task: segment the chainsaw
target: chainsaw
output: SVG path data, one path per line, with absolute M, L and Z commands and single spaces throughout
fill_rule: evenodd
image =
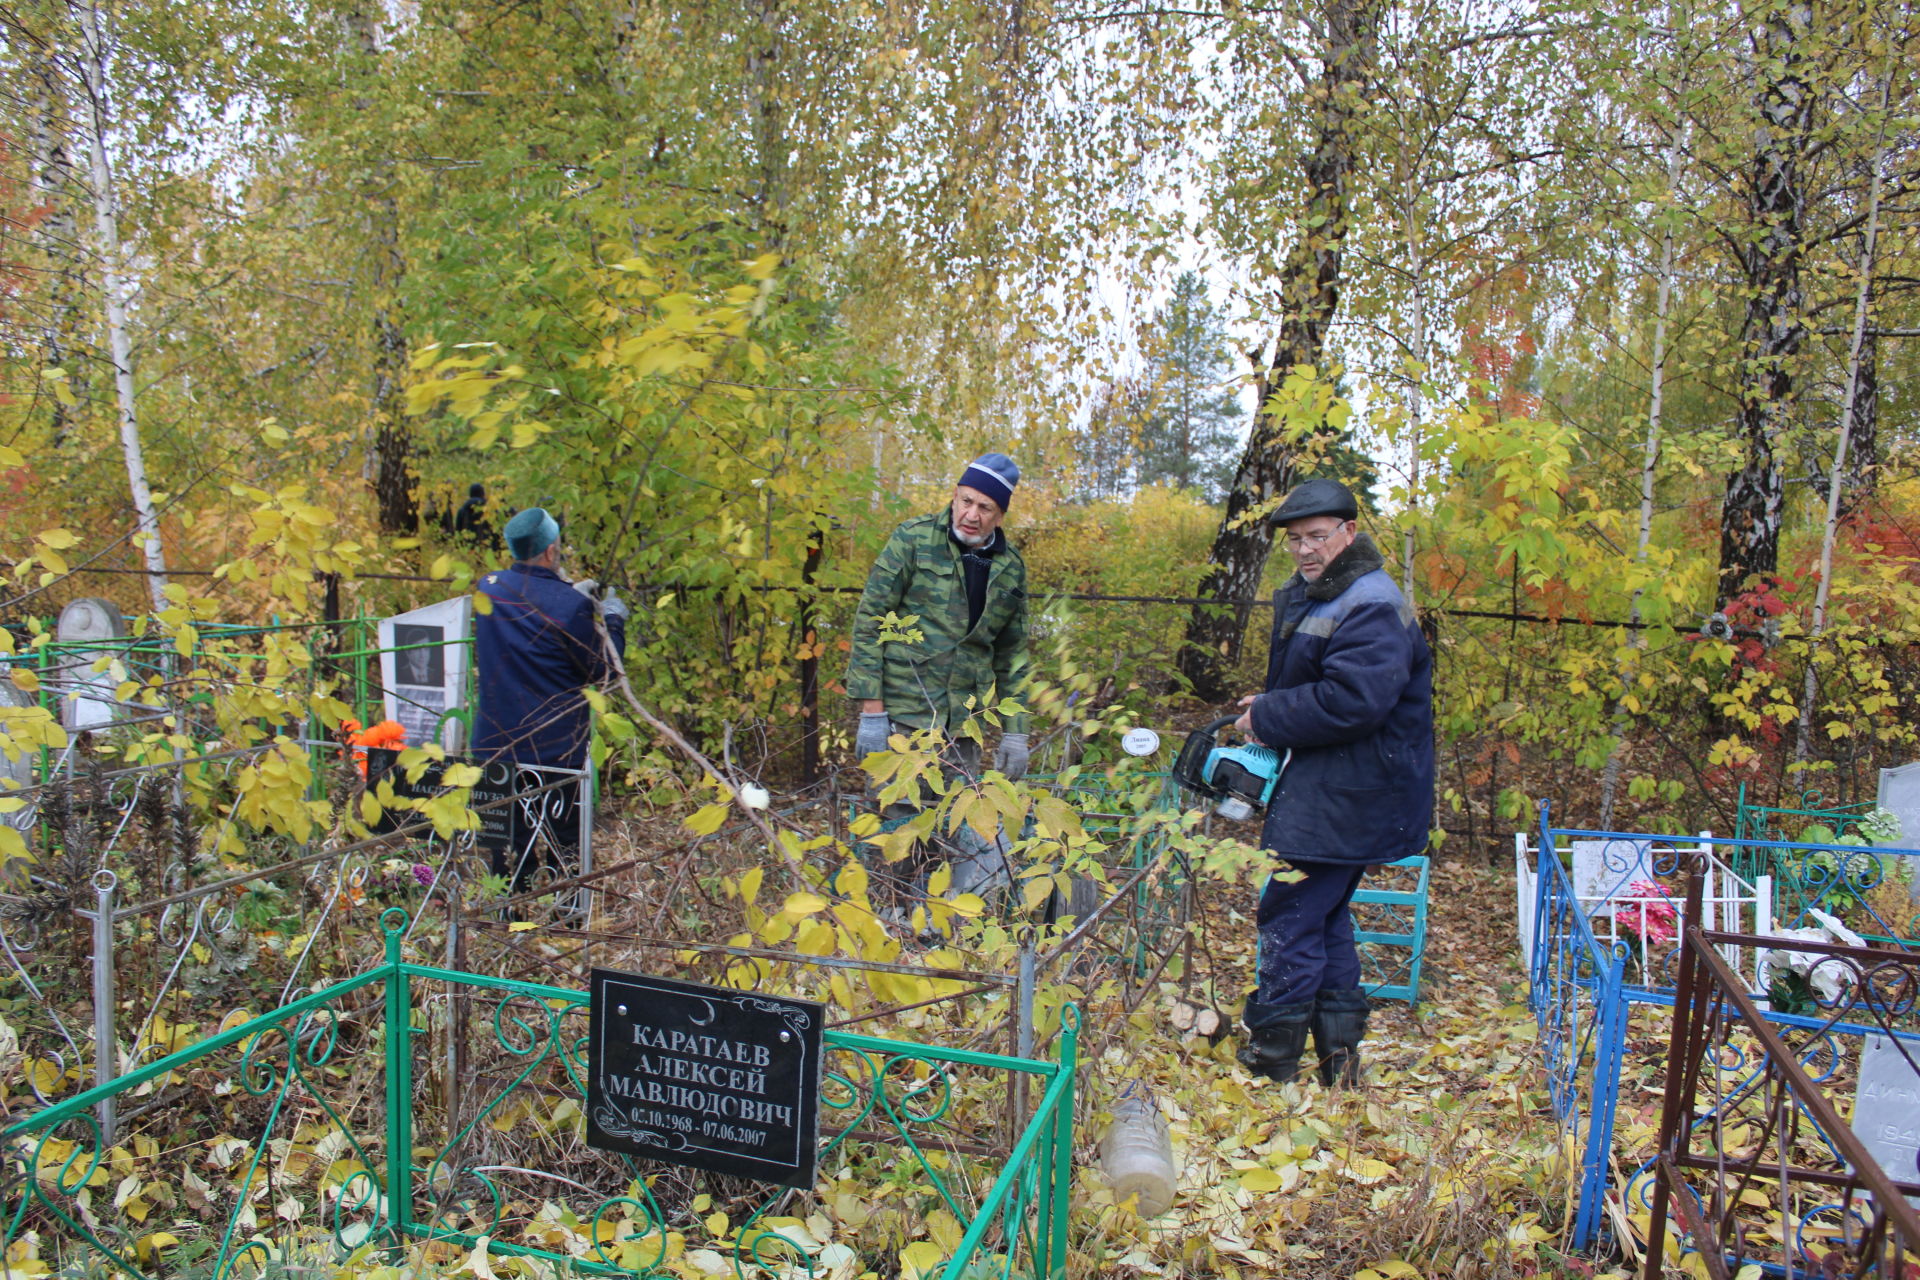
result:
M 1171 770 L 1174 780 L 1188 790 L 1216 801 L 1215 813 L 1231 821 L 1244 821 L 1266 807 L 1291 756 L 1290 750 L 1284 757 L 1271 748 L 1251 742 L 1236 746 L 1218 746 L 1218 731 L 1237 722 L 1238 715 L 1222 717 L 1188 735 Z

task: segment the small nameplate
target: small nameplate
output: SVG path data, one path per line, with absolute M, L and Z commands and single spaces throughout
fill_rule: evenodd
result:
M 661 978 L 595 969 L 591 977 L 587 1141 L 592 1147 L 795 1187 L 811 1187 L 815 1178 L 824 1004 Z

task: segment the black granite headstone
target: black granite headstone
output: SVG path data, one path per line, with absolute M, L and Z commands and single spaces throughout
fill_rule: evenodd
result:
M 596 968 L 591 979 L 587 1135 L 588 1145 L 656 1160 L 797 1187 L 810 1187 L 815 1178 L 824 1004 Z
M 536 844 L 546 845 L 557 868 L 578 868 L 584 773 L 493 761 L 483 766 L 481 780 L 471 787 L 468 802 L 481 823 L 474 836 L 476 847 L 514 858 L 536 852 Z M 374 790 L 383 778 L 390 781 L 396 796 L 403 798 L 433 798 L 445 792 L 441 775 L 446 763 L 472 763 L 458 759 L 429 764 L 416 781 L 408 782 L 407 770 L 396 767 L 399 751 L 372 747 L 368 751 L 368 787 Z M 417 813 L 403 809 L 384 813 L 377 829 L 386 832 L 421 820 Z

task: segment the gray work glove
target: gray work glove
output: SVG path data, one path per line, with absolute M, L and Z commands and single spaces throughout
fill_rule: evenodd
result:
M 591 599 L 599 584 L 595 578 L 575 579 L 570 585 L 577 591 Z
M 864 713 L 860 713 L 855 742 L 856 755 L 863 760 L 869 755 L 888 750 L 888 740 L 891 730 L 890 718 L 885 712 L 873 713 Z
M 994 767 L 1011 780 L 1018 780 L 1026 775 L 1029 765 L 1029 735 L 1025 733 L 1004 733 L 1001 738 L 995 754 Z
M 630 609 L 613 588 L 609 588 L 600 603 L 603 612 L 606 617 L 611 619 L 615 618 L 624 620 L 630 617 Z

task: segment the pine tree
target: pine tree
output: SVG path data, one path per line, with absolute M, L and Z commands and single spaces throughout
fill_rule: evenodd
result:
M 1075 448 L 1080 470 L 1079 492 L 1089 499 L 1116 499 L 1126 497 L 1137 487 L 1144 423 L 1155 407 L 1151 386 L 1141 377 L 1125 376 L 1105 383 L 1097 391 L 1085 426 L 1079 430 Z
M 1221 317 L 1209 300 L 1203 278 L 1189 270 L 1176 280 L 1172 297 L 1156 316 L 1148 353 L 1152 400 L 1142 423 L 1137 466 L 1138 484 L 1158 483 L 1201 490 L 1209 501 L 1221 501 L 1229 485 L 1239 441 L 1235 423 L 1244 413 L 1236 395 L 1224 385 L 1233 371 Z

